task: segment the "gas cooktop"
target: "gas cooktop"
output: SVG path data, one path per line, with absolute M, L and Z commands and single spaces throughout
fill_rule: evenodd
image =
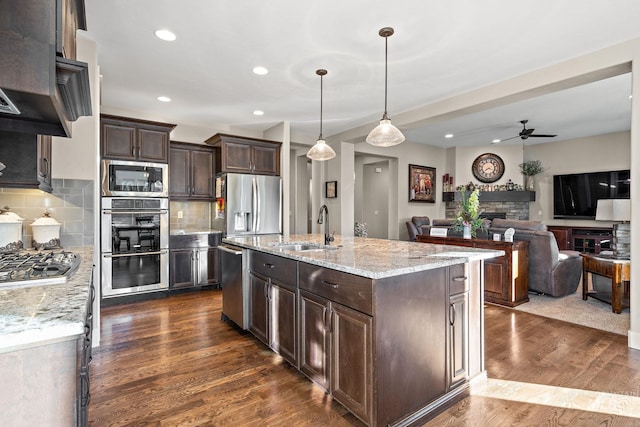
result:
M 43 285 L 48 284 L 57 284 L 66 282 L 68 276 L 76 270 L 80 263 L 80 258 L 75 253 L 59 249 L 55 250 L 38 251 L 32 250 L 9 253 L 0 253 L 0 288 Z

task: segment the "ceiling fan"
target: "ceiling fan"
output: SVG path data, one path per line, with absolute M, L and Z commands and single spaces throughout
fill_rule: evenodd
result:
M 507 141 L 516 138 L 520 137 L 523 141 L 531 137 L 555 137 L 558 135 L 538 134 L 534 134 L 535 129 L 527 129 L 526 126 L 527 122 L 528 124 L 528 120 L 521 120 L 520 122 L 523 126 L 523 128 L 519 133 L 518 135 L 510 138 L 504 139 L 499 142 L 502 142 Z

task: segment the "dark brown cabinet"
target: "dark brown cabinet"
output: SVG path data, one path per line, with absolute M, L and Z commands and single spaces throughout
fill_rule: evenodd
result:
M 170 133 L 176 125 L 105 115 L 101 115 L 101 153 L 103 158 L 161 163 L 168 163 Z
M 250 256 L 249 317 L 249 329 L 255 336 L 266 344 L 294 366 L 298 368 L 298 342 L 297 338 L 298 312 L 297 279 L 297 265 L 296 261 L 258 252 L 252 251 Z
M 219 281 L 220 268 L 217 247 L 221 240 L 221 236 L 218 232 L 210 234 L 199 234 L 171 235 L 169 241 L 169 287 L 173 289 L 212 285 L 217 285 Z
M 51 164 L 52 142 L 51 136 L 11 132 L 0 132 L 0 161 L 7 167 L 1 171 L 0 182 L 0 187 L 29 188 L 36 188 L 48 192 L 52 192 Z
M 206 140 L 206 144 L 210 145 L 216 148 L 216 172 L 235 173 L 243 173 L 269 175 L 280 175 L 280 149 L 281 143 L 272 141 L 221 134 L 217 134 Z
M 194 200 L 214 200 L 215 197 L 214 190 L 215 171 L 214 166 L 214 153 L 211 147 L 202 145 L 174 142 L 170 142 L 169 169 L 169 195 L 171 199 Z
M 372 415 L 372 400 L 373 362 L 372 358 L 373 334 L 373 317 L 356 309 L 364 310 L 371 314 L 372 290 L 372 280 L 307 264 L 299 263 L 301 354 L 300 352 L 300 370 L 311 379 L 323 387 L 337 400 L 358 417 L 366 422 L 370 422 Z M 352 309 L 344 304 L 354 305 Z
M 219 272 L 217 251 L 216 248 L 207 248 L 203 249 L 174 249 L 170 250 L 170 288 L 180 288 L 209 285 L 214 285 L 219 283 L 218 276 Z
M 466 272 L 466 265 L 456 265 L 449 268 L 449 308 L 448 317 L 449 329 L 447 338 L 448 342 L 448 389 L 453 389 L 461 383 L 468 379 L 468 364 L 469 356 L 468 352 L 469 306 L 468 302 L 469 296 L 469 281 Z
M 513 307 L 529 301 L 528 294 L 528 276 L 529 242 L 525 241 L 506 242 L 483 239 L 467 239 L 456 237 L 439 237 L 424 235 L 416 236 L 416 242 L 451 245 L 500 250 L 504 251 L 506 255 L 485 260 L 485 290 L 484 295 L 487 302 Z

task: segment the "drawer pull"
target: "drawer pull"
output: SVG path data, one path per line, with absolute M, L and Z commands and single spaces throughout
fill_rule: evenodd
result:
M 264 263 L 263 266 L 267 268 L 272 269 L 275 267 L 273 264 L 268 263 Z
M 467 277 L 465 276 L 461 277 L 459 277 L 453 278 L 453 281 L 458 282 L 463 282 L 467 280 Z
M 340 287 L 338 286 L 340 285 L 336 284 L 322 280 L 321 283 L 322 284 L 330 287 L 336 289 Z

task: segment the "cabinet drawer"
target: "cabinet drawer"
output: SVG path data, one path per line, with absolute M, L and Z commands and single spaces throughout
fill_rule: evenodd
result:
M 373 283 L 371 279 L 327 269 L 320 267 L 304 263 L 299 263 L 299 287 L 315 294 L 326 298 L 367 314 L 372 315 L 373 311 Z
M 251 253 L 250 270 L 253 272 L 280 282 L 291 284 L 296 284 L 296 271 L 297 261 L 257 251 L 252 251 Z
M 468 264 L 460 264 L 454 265 L 449 267 L 449 283 L 450 281 L 449 290 L 449 294 L 453 295 L 469 291 Z

